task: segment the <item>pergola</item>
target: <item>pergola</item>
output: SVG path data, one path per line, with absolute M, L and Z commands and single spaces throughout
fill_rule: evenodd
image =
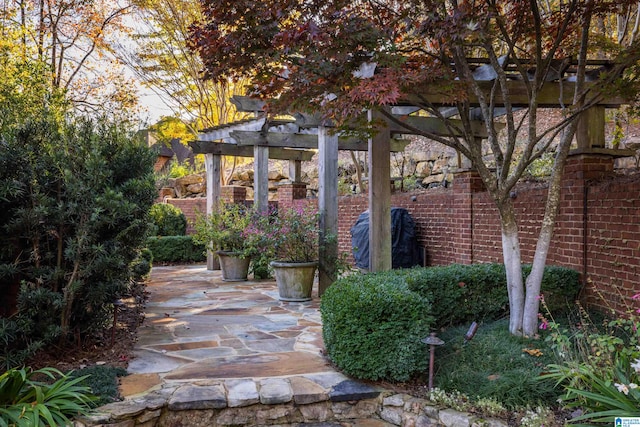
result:
M 369 235 L 370 271 L 383 271 L 391 268 L 391 187 L 390 152 L 403 150 L 407 142 L 396 137 L 406 134 L 417 134 L 417 130 L 447 137 L 455 136 L 462 129 L 461 120 L 452 118 L 460 113 L 451 106 L 450 96 L 438 90 L 436 85 L 414 90 L 416 95 L 405 97 L 395 105 L 387 107 L 394 120 L 375 110 L 367 111 L 369 121 L 383 121 L 387 125 L 367 140 L 343 136 L 332 131 L 330 123 L 321 121 L 316 116 L 292 113 L 292 119 L 270 121 L 262 115 L 265 102 L 245 97 L 234 97 L 233 101 L 239 112 L 255 113 L 256 118 L 204 130 L 191 145 L 195 153 L 205 154 L 207 173 L 207 210 L 212 209 L 220 194 L 220 156 L 227 155 L 254 157 L 254 181 L 255 203 L 258 208 L 265 207 L 268 201 L 268 158 L 290 160 L 290 179 L 297 182 L 300 177 L 300 162 L 309 159 L 318 149 L 320 237 L 319 294 L 323 292 L 335 279 L 335 266 L 326 261 L 337 257 L 337 241 L 325 242 L 323 236 L 336 235 L 338 219 L 338 150 L 360 150 L 368 152 L 369 165 L 368 205 L 370 220 Z M 576 139 L 578 153 L 617 156 L 634 155 L 630 150 L 605 150 L 605 108 L 618 108 L 625 100 L 613 97 L 602 99 L 588 99 L 593 106 L 581 113 Z M 538 93 L 538 107 L 559 108 L 573 104 L 575 83 L 563 75 L 556 75 L 553 81 L 547 81 Z M 495 78 L 489 65 L 480 65 L 474 72 L 474 77 L 487 98 L 491 97 L 497 116 L 502 113 L 505 100 L 501 99 L 499 91 L 493 92 Z M 528 108 L 529 102 L 524 82 L 514 79 L 508 81 L 509 103 L 513 108 Z M 480 141 L 488 137 L 485 122 L 476 119 L 471 121 L 471 129 L 475 140 Z M 419 105 L 426 103 L 439 108 L 442 118 L 418 116 Z M 473 108 L 482 105 L 473 93 L 468 93 L 468 102 Z M 459 167 L 466 169 L 470 166 L 464 158 Z M 471 118 L 481 117 L 472 108 Z M 494 127 L 499 128 L 501 124 L 494 122 Z M 593 66 L 602 65 L 600 61 Z

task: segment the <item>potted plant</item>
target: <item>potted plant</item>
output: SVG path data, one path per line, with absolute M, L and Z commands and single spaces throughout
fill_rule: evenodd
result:
M 200 215 L 196 218 L 194 241 L 205 244 L 207 248 L 218 255 L 224 281 L 243 281 L 247 280 L 251 258 L 259 252 L 256 240 L 246 238 L 247 229 L 251 226 L 256 216 L 253 209 L 241 204 L 233 204 L 221 203 L 215 211 L 207 215 Z
M 280 299 L 284 301 L 306 301 L 311 299 L 312 288 L 318 264 L 318 236 L 319 228 L 317 211 L 310 207 L 299 207 L 279 210 L 276 215 L 270 215 L 265 222 L 266 238 L 270 241 L 274 259 L 270 264 L 274 271 Z

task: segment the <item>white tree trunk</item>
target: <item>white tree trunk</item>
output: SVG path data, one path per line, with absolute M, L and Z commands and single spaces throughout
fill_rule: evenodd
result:
M 507 201 L 506 206 L 502 205 L 500 210 L 502 219 L 502 239 L 503 255 L 507 281 L 510 317 L 509 328 L 511 334 L 518 335 L 522 334 L 524 306 L 525 304 L 525 295 L 522 274 L 522 266 L 517 224 L 515 218 L 512 206 Z

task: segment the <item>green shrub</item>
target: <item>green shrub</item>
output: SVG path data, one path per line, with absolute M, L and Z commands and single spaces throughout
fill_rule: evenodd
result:
M 0 341 L 3 345 L 0 355 L 0 368 L 8 369 L 22 365 L 39 350 L 59 339 L 62 333 L 60 326 L 51 319 L 58 319 L 61 315 L 63 303 L 62 295 L 46 288 L 23 283 L 20 289 L 17 305 L 18 311 L 14 316 L 8 319 L 0 319 Z
M 160 204 L 154 204 L 150 210 L 150 216 L 156 228 L 154 231 L 157 236 L 182 236 L 186 234 L 187 222 L 186 217 L 181 210 L 177 207 L 167 203 L 162 203 Z
M 92 394 L 96 396 L 95 406 L 99 406 L 119 400 L 118 377 L 126 376 L 127 372 L 124 368 L 114 367 L 105 365 L 103 366 L 96 365 L 71 372 L 69 375 L 73 377 L 82 377 L 83 379 L 80 385 L 88 387 Z
M 132 262 L 131 267 L 132 279 L 136 281 L 140 281 L 149 275 L 151 271 L 153 259 L 153 253 L 147 248 L 143 248 L 141 251 L 139 256 Z
M 159 262 L 181 263 L 200 262 L 206 260 L 205 246 L 194 242 L 191 236 L 167 236 L 165 237 L 151 237 L 147 239 L 147 247 L 153 254 L 154 261 Z
M 410 289 L 426 297 L 432 304 L 432 312 L 438 328 L 450 325 L 457 325 L 473 321 L 494 320 L 506 315 L 508 311 L 508 295 L 505 269 L 503 264 L 483 264 L 465 265 L 453 264 L 448 266 L 408 269 L 407 280 Z M 563 267 L 547 266 L 543 275 L 542 290 L 549 306 L 552 311 L 562 310 L 576 298 L 580 285 L 578 272 Z M 523 266 L 523 276 L 525 277 L 530 273 L 531 266 Z
M 61 123 L 43 119 L 27 123 L 10 133 L 0 135 L 0 220 L 5 244 L 0 245 L 0 283 L 22 284 L 18 298 L 7 303 L 6 313 L 16 313 L 18 331 L 8 345 L 16 355 L 36 342 L 30 331 L 42 335 L 57 331 L 61 345 L 71 337 L 80 341 L 98 336 L 97 332 L 111 324 L 113 301 L 129 292 L 131 283 L 131 263 L 137 256 L 147 234 L 149 223 L 148 212 L 158 194 L 153 179 L 153 156 L 149 149 L 136 143 L 126 129 L 109 123 L 67 117 Z M 51 298 L 39 298 L 39 310 L 33 310 L 31 303 L 20 305 L 19 300 L 29 300 L 41 290 L 49 291 Z M 43 327 L 31 328 L 35 324 Z
M 323 337 L 328 356 L 340 369 L 348 375 L 363 379 L 376 380 L 406 381 L 419 372 L 424 371 L 427 365 L 426 349 L 420 340 L 428 335 L 431 322 L 430 305 L 427 300 L 408 288 L 402 276 L 394 272 L 348 276 L 337 281 L 324 293 L 321 302 L 321 313 L 323 325 Z
M 568 268 L 550 265 L 545 267 L 541 285 L 541 292 L 544 296 L 547 308 L 551 313 L 559 313 L 574 305 L 581 287 L 579 272 Z M 530 272 L 531 266 L 525 265 L 522 272 L 526 277 Z
M 89 388 L 80 384 L 87 377 L 73 377 L 65 375 L 53 368 L 45 368 L 33 371 L 29 368 L 11 369 L 0 375 L 0 427 L 14 426 L 37 427 L 71 425 L 71 419 L 75 416 L 88 413 L 90 407 L 95 399 L 90 393 Z M 44 378 L 49 381 L 39 381 L 34 378 Z

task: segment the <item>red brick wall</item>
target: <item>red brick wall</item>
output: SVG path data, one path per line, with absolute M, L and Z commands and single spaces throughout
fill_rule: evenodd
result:
M 561 197 L 561 204 L 547 263 L 569 267 L 586 274 L 585 279 L 588 285 L 581 297 L 589 305 L 625 311 L 628 306 L 632 306 L 631 296 L 640 292 L 640 176 L 611 178 L 613 162 L 608 158 L 580 156 L 570 158 L 566 171 Z M 502 262 L 502 252 L 499 216 L 493 200 L 482 188 L 479 178 L 473 172 L 456 175 L 453 186 L 392 195 L 392 206 L 406 208 L 414 219 L 420 245 L 425 248 L 427 265 L 445 265 L 453 263 Z M 521 184 L 513 190 L 513 199 L 520 230 L 522 258 L 525 263 L 532 262 L 548 191 L 545 184 Z M 339 250 L 351 253 L 351 239 L 350 230 L 357 218 L 368 206 L 366 195 L 340 196 L 338 203 Z M 196 209 L 204 212 L 206 204 L 204 199 L 168 199 L 170 203 L 180 207 L 188 218 L 194 218 Z M 296 199 L 278 201 L 283 206 L 317 203 L 316 199 Z M 293 197 L 293 191 L 283 192 L 282 198 Z M 586 217 L 586 252 L 584 243 Z M 585 216 L 585 185 L 587 194 Z M 586 257 L 586 271 L 583 265 Z
M 187 219 L 187 234 L 192 234 L 194 231 L 194 226 L 197 213 L 202 213 L 203 215 L 206 211 L 206 198 L 187 198 L 183 199 L 173 198 L 168 198 L 165 202 L 180 208 L 185 215 Z

